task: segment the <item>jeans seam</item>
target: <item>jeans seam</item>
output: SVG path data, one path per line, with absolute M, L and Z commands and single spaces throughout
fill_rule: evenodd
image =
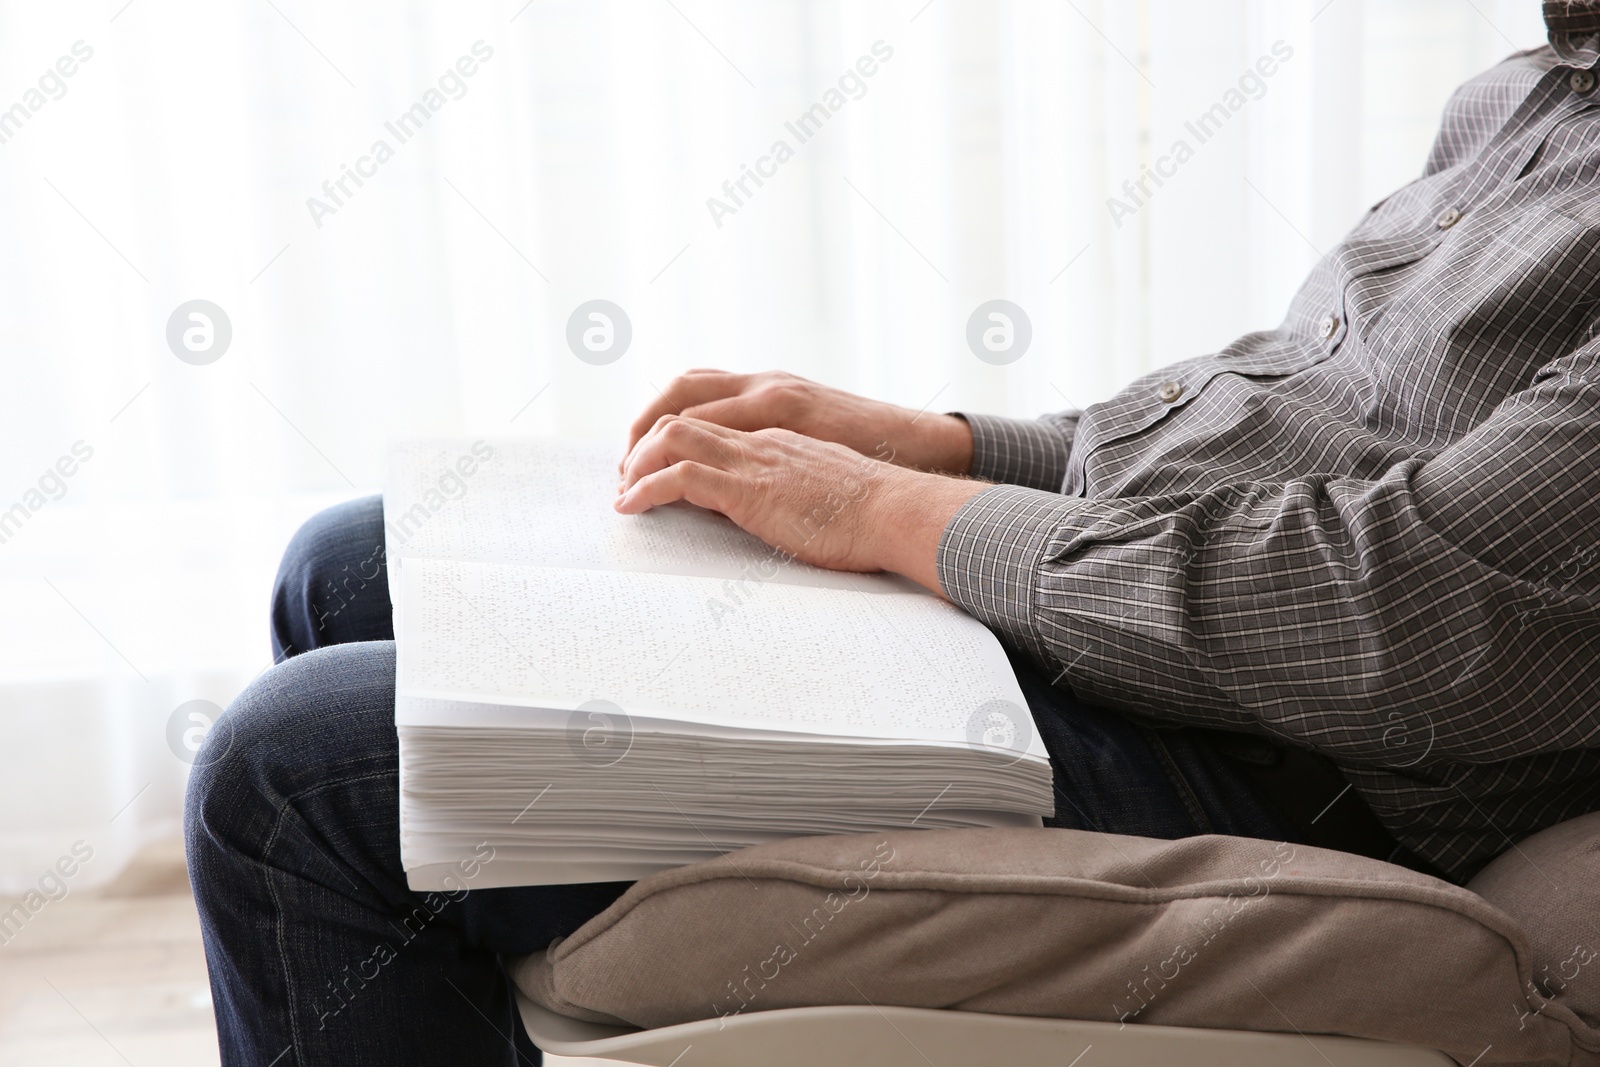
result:
M 296 1063 L 304 1063 L 297 1021 L 293 1005 L 295 1001 L 295 983 L 289 961 L 289 955 L 285 948 L 283 923 L 285 912 L 273 882 L 271 866 L 263 863 L 263 878 L 273 904 L 275 939 L 279 952 L 286 989 L 286 1002 L 284 1009 L 288 1019 Z M 272 831 L 263 847 L 262 855 L 264 860 L 268 857 L 279 835 L 288 805 L 286 798 L 285 806 L 278 808 L 275 804 L 276 814 Z
M 285 1009 L 290 1026 L 291 1040 L 297 1062 L 305 1063 L 295 1009 L 295 983 L 289 963 L 289 954 L 285 949 L 283 923 L 285 912 L 273 880 L 274 867 L 266 862 L 280 834 L 284 820 L 295 801 L 312 797 L 334 788 L 388 776 L 394 772 L 383 770 L 320 784 L 284 797 L 282 806 L 273 803 L 265 793 L 260 793 L 276 811 L 272 830 L 262 848 L 263 876 L 274 910 L 275 939 L 282 963 L 287 995 Z
M 1193 788 L 1157 731 L 1145 730 L 1146 737 L 1158 758 L 1167 772 L 1169 778 L 1197 828 L 1203 833 L 1216 833 L 1215 828 Z

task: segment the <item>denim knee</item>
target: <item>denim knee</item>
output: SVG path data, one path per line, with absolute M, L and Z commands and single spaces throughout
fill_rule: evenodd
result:
M 376 496 L 345 502 L 318 513 L 304 523 L 288 544 L 273 587 L 271 617 L 272 653 L 275 662 L 318 648 L 349 642 L 393 639 L 381 497 Z
M 209 730 L 192 766 L 185 799 L 185 838 L 197 893 L 217 848 L 258 858 L 269 842 L 279 815 L 292 798 L 315 791 L 333 777 L 378 776 L 397 772 L 398 749 L 393 720 L 394 646 L 390 643 L 360 643 L 319 650 L 273 666 L 243 691 Z

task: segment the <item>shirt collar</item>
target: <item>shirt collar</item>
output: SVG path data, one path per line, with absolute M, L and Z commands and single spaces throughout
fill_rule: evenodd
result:
M 1600 6 L 1585 4 L 1574 6 L 1568 4 L 1566 0 L 1544 0 L 1543 9 L 1550 45 L 1563 63 L 1585 69 L 1594 67 L 1600 58 Z

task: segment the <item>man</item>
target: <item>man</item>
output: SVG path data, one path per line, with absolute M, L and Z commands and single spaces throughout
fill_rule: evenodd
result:
M 1139 380 L 1105 404 L 1034 420 L 916 414 L 786 376 L 690 371 L 635 424 L 616 508 L 631 514 L 680 498 L 722 512 L 753 533 L 825 567 L 902 573 L 974 613 L 1005 639 L 1056 773 L 1058 826 L 1166 837 L 1212 832 L 1281 838 L 1390 858 L 1461 881 L 1520 837 L 1600 806 L 1600 344 L 1600 108 L 1595 76 L 1600 4 L 1546 3 L 1552 46 L 1510 58 L 1456 92 L 1423 177 L 1376 206 L 1310 274 L 1281 326 Z M 289 546 L 272 604 L 275 651 L 288 657 L 244 692 L 213 733 L 191 780 L 187 829 L 225 1063 L 508 1063 L 536 1057 L 519 1029 L 499 958 L 538 950 L 603 909 L 624 886 L 590 885 L 412 894 L 399 865 L 390 606 L 382 579 L 333 604 L 334 581 L 382 554 L 381 507 L 367 499 L 313 518 Z M 885 440 L 896 463 L 869 463 L 867 498 L 799 547 L 786 544 L 787 532 Z

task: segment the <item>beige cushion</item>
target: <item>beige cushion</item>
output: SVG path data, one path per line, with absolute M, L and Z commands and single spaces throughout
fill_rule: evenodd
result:
M 1437 1047 L 1465 1063 L 1600 1064 L 1600 1036 L 1561 1001 L 1529 997 L 1532 957 L 1527 937 L 1507 915 L 1470 891 L 1392 865 L 1308 847 L 1218 836 L 1169 841 L 1047 829 L 934 831 L 798 839 L 754 848 L 645 879 L 569 938 L 513 967 L 513 978 L 533 1001 L 571 1018 L 651 1028 L 742 1011 L 835 1004 L 895 1005 L 1195 1027 L 1352 1035 Z
M 1600 1026 L 1600 813 L 1592 813 L 1546 829 L 1507 851 L 1488 865 L 1469 884 L 1469 888 L 1519 923 L 1532 948 L 1534 988 L 1527 994 L 1535 1004 L 1547 997 L 1568 1006 L 1591 1026 Z

